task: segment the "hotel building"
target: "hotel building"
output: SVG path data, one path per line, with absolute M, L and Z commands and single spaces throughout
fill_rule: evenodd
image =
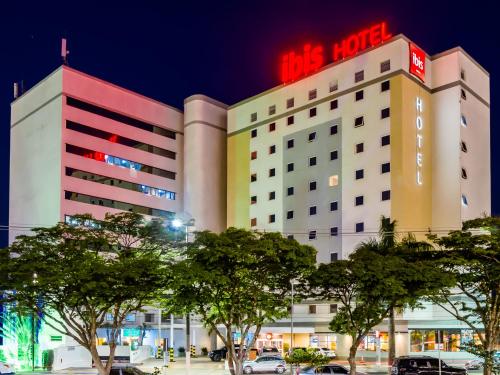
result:
M 52 225 L 77 213 L 91 213 L 101 218 L 105 212 L 131 211 L 170 219 L 177 214 L 195 219 L 195 228 L 219 231 L 230 226 L 266 231 L 278 231 L 317 248 L 317 262 L 327 262 L 346 258 L 359 242 L 377 236 L 381 215 L 397 220 L 397 230 L 402 235 L 410 232 L 423 239 L 428 230 L 441 235 L 461 226 L 462 221 L 491 213 L 489 74 L 460 47 L 430 57 L 401 34 L 327 65 L 315 67 L 315 71 L 228 107 L 213 99 L 198 94 L 186 99 L 182 111 L 63 66 L 12 103 L 11 128 L 10 239 L 36 225 Z M 397 318 L 397 355 L 437 351 L 436 330 L 445 338 L 443 358 L 465 359 L 470 355 L 458 351 L 459 342 L 471 336 L 466 327 L 431 304 L 422 310 L 402 312 Z M 347 338 L 330 332 L 327 326 L 338 306 L 311 301 L 293 307 L 295 346 L 335 347 L 339 356 L 347 356 Z M 264 328 L 257 344 L 282 346 L 290 340 L 290 322 L 284 319 Z M 359 356 L 373 356 L 386 348 L 387 324 L 382 325 L 366 338 Z M 152 311 L 133 323 L 151 322 L 153 332 L 159 317 Z M 200 347 L 217 345 L 199 327 Z

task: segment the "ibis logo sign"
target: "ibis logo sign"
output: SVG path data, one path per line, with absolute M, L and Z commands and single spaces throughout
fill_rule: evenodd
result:
M 410 56 L 409 67 L 410 73 L 414 75 L 418 78 L 423 82 L 425 81 L 425 52 L 412 43 L 410 41 L 409 46 Z

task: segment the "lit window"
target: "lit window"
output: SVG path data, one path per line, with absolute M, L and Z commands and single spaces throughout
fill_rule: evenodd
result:
M 338 227 L 331 227 L 330 230 L 330 235 L 333 236 L 338 236 Z
M 362 100 L 364 97 L 364 91 L 362 90 L 355 92 L 355 100 L 358 101 Z
M 287 219 L 290 220 L 294 218 L 294 211 L 292 210 L 288 211 L 287 212 Z
M 294 187 L 288 187 L 287 190 L 287 195 L 290 196 L 294 195 Z
M 364 71 L 362 70 L 355 73 L 355 81 L 356 83 L 361 81 L 364 80 Z
M 338 80 L 336 79 L 334 80 L 332 80 L 329 84 L 329 92 L 333 92 L 337 90 L 338 90 Z
M 315 117 L 317 114 L 317 109 L 315 106 L 313 109 L 312 107 L 309 111 L 309 117 Z
M 462 114 L 461 117 L 461 124 L 463 127 L 467 127 L 467 120 L 465 116 L 465 115 Z
M 381 200 L 384 201 L 390 200 L 390 190 L 386 190 L 381 192 Z
M 251 138 L 253 138 L 257 137 L 257 129 L 253 129 L 251 132 Z
M 271 214 L 268 219 L 269 223 L 274 223 L 275 221 L 275 214 Z
M 389 80 L 381 82 L 381 92 L 387 91 L 390 90 L 390 81 Z
M 315 140 L 316 138 L 316 132 L 313 132 L 309 133 L 308 137 L 308 141 L 311 142 Z
M 355 226 L 355 231 L 356 233 L 363 232 L 364 232 L 364 223 L 362 222 L 358 223 L 356 223 Z
M 383 163 L 381 166 L 381 174 L 390 172 L 390 163 Z
M 315 230 L 311 230 L 310 232 L 309 230 L 309 240 L 313 240 L 316 239 L 316 232 Z
M 329 186 L 332 187 L 337 186 L 339 182 L 339 178 L 338 175 L 333 175 L 329 177 Z
M 465 168 L 461 168 L 461 175 L 463 179 L 467 179 L 468 177 L 467 172 Z
M 317 189 L 317 185 L 316 181 L 312 181 L 310 182 L 309 183 L 309 191 L 315 191 Z
M 317 90 L 315 89 L 309 91 L 309 95 L 308 96 L 309 100 L 312 100 L 316 98 L 317 96 Z
M 356 196 L 355 199 L 355 206 L 359 206 L 364 204 L 364 197 L 362 196 Z
M 466 196 L 462 194 L 461 197 L 461 201 L 463 206 L 468 206 L 468 201 Z
M 131 314 L 127 314 L 125 320 L 128 322 L 135 322 L 136 320 L 136 314 L 132 313 Z
M 385 108 L 381 110 L 381 119 L 388 118 L 390 115 L 390 108 Z
M 332 201 L 334 202 L 330 202 L 330 211 L 337 211 L 338 209 L 338 202 L 336 201 Z
M 257 113 L 252 113 L 251 116 L 251 122 L 255 122 L 257 119 Z
M 330 110 L 333 110 L 338 108 L 338 100 L 336 99 L 331 101 L 330 102 Z
M 339 159 L 338 158 L 338 151 L 336 150 L 332 151 L 330 153 L 330 159 L 331 161 Z
M 315 157 L 310 157 L 309 160 L 309 166 L 315 166 L 317 163 L 317 158 Z
M 361 179 L 365 178 L 364 177 L 364 169 L 360 169 L 355 171 L 355 178 L 356 180 Z
M 355 127 L 359 127 L 364 125 L 364 117 L 362 116 L 355 118 L 354 125 Z
M 273 192 L 269 192 L 269 200 L 275 200 L 275 191 L 271 191 Z
M 383 73 L 390 70 L 390 60 L 386 60 L 386 61 L 381 62 L 380 67 L 380 73 Z
M 312 216 L 317 214 L 317 208 L 316 206 L 313 206 L 309 207 L 309 215 L 311 215 Z
M 274 115 L 276 112 L 276 106 L 274 105 L 270 106 L 269 106 L 268 110 L 268 114 L 270 115 Z
M 294 98 L 289 98 L 288 100 L 287 98 L 286 105 L 287 109 L 290 108 L 294 107 Z

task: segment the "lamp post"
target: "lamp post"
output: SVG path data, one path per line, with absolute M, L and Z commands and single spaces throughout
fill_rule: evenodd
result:
M 296 284 L 296 280 L 295 279 L 291 279 L 290 281 L 291 285 L 291 317 L 290 322 L 291 320 L 290 333 L 290 353 L 293 353 L 293 338 L 294 334 L 293 329 L 294 328 L 293 323 L 294 325 L 293 318 L 294 298 L 294 285 Z M 293 365 L 294 364 L 290 363 L 290 374 L 292 375 L 293 371 Z
M 190 315 L 188 312 L 185 319 L 186 341 L 186 346 L 185 350 L 186 360 L 186 368 L 190 368 L 190 356 L 191 352 L 190 348 L 191 344 L 190 330 Z M 194 226 L 194 218 L 184 222 L 178 218 L 177 218 L 172 221 L 173 226 L 178 229 L 184 225 L 185 231 L 185 242 L 186 248 L 189 241 L 188 234 L 188 229 L 190 226 Z

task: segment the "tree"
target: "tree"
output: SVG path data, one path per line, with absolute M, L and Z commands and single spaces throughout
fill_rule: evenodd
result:
M 127 315 L 144 307 L 156 297 L 162 283 L 164 273 L 162 259 L 165 239 L 159 236 L 159 223 L 153 222 L 146 224 L 140 215 L 132 213 L 106 215 L 105 220 L 98 220 L 89 215 L 77 215 L 71 224 L 60 223 L 50 228 L 34 228 L 32 236 L 19 236 L 8 250 L 9 259 L 0 266 L 0 272 L 8 275 L 5 287 L 12 292 L 6 294 L 5 300 L 16 303 L 21 313 L 34 312 L 43 318 L 46 324 L 62 334 L 69 336 L 89 351 L 100 375 L 108 375 L 113 361 L 120 329 Z M 97 329 L 104 326 L 106 322 L 110 324 L 109 359 L 106 364 L 100 359 L 97 350 Z
M 296 349 L 289 355 L 285 356 L 285 361 L 292 365 L 300 366 L 300 364 L 307 364 L 311 366 L 320 366 L 328 364 L 330 362 L 330 358 L 311 348 L 306 350 L 300 349 Z
M 246 346 L 252 348 L 263 324 L 287 316 L 291 286 L 291 280 L 303 281 L 309 272 L 314 268 L 316 251 L 310 246 L 300 245 L 296 240 L 283 238 L 280 233 L 258 233 L 236 228 L 230 228 L 218 235 L 207 231 L 197 233 L 194 241 L 187 246 L 184 260 L 172 265 L 167 287 L 171 294 L 165 301 L 165 306 L 169 311 L 177 313 L 193 313 L 199 315 L 205 326 L 217 334 L 228 350 L 228 357 L 231 374 L 241 375 L 245 351 L 240 349 Z M 233 343 L 233 330 L 239 333 L 239 351 Z M 252 329 L 255 329 L 252 337 L 247 344 Z
M 483 374 L 489 375 L 493 372 L 499 373 L 500 369 L 494 367 L 494 361 L 495 347 L 500 336 L 500 217 L 485 217 L 464 222 L 461 230 L 452 231 L 446 236 L 439 238 L 431 236 L 432 240 L 441 247 L 441 251 L 432 252 L 432 256 L 435 260 L 441 272 L 454 281 L 453 287 L 445 288 L 437 295 L 431 296 L 430 300 L 441 307 L 456 319 L 466 324 L 477 336 L 479 342 L 472 341 L 463 346 L 464 349 L 484 359 Z
M 409 249 L 404 247 L 394 247 L 394 251 L 388 253 L 381 242 L 372 239 L 368 241 L 361 243 L 348 259 L 320 265 L 310 279 L 310 287 L 314 295 L 321 299 L 338 301 L 341 305 L 330 324 L 331 331 L 351 336 L 351 345 L 349 351 L 350 374 L 354 375 L 356 371 L 355 359 L 358 347 L 366 335 L 377 325 L 388 318 L 393 308 L 414 307 L 419 307 L 419 298 L 437 288 L 445 282 L 440 273 L 436 272 L 429 261 L 408 260 Z

